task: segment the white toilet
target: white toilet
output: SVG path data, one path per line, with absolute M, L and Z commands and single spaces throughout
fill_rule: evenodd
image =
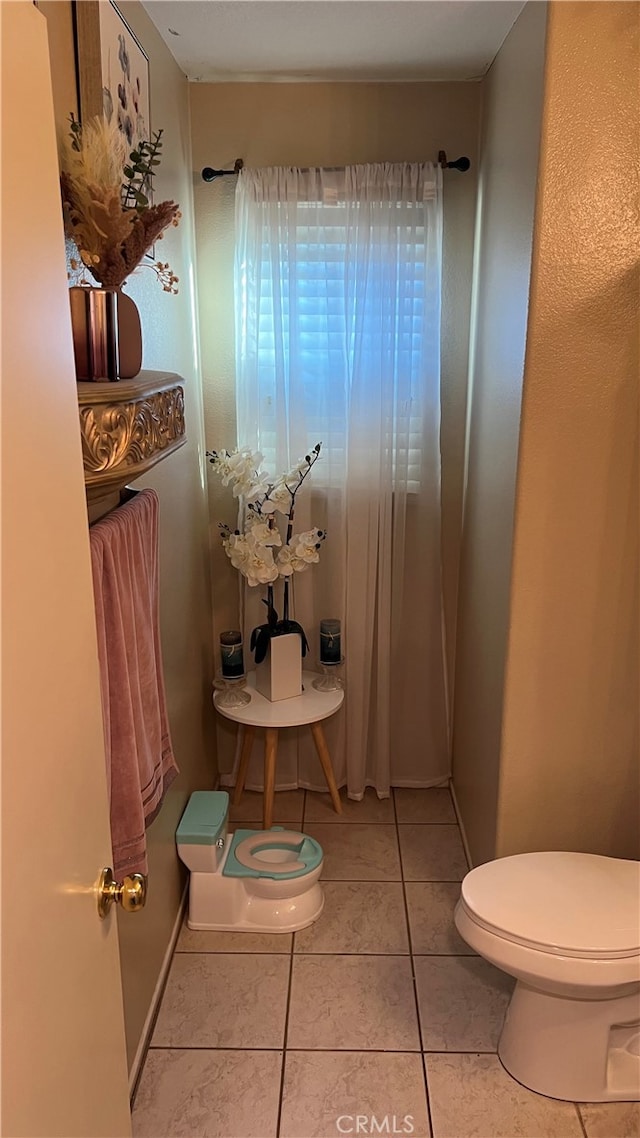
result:
M 275 827 L 268 831 L 240 829 L 228 834 L 229 795 L 225 792 L 199 791 L 192 794 L 180 822 L 176 835 L 178 854 L 190 871 L 188 927 L 197 930 L 271 932 L 292 932 L 308 926 L 320 916 L 325 902 L 319 880 L 323 865 L 323 851 L 318 842 L 304 834 Z
M 454 919 L 459 932 L 472 949 L 517 980 L 497 1050 L 504 1066 L 522 1085 L 549 1097 L 577 1101 L 640 1100 L 640 863 L 589 854 L 562 852 L 542 852 L 509 856 L 477 867 L 465 877 Z

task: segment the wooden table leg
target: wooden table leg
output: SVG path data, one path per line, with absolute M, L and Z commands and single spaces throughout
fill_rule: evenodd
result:
M 310 723 L 313 738 L 330 794 L 335 811 L 339 814 L 343 812 L 340 798 L 336 783 L 330 756 L 321 722 Z
M 268 829 L 272 826 L 273 814 L 275 781 L 278 735 L 278 728 L 267 727 L 265 731 L 264 787 L 263 804 L 263 829 Z
M 240 802 L 243 791 L 256 728 L 252 725 L 246 724 L 243 728 L 243 741 L 233 799 L 233 805 L 238 806 Z

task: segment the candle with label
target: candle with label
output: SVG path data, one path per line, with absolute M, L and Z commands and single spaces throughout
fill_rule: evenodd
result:
M 230 679 L 239 678 L 245 674 L 243 656 L 242 635 L 240 631 L 234 630 L 223 632 L 220 636 L 220 646 L 222 669 L 222 677 Z
M 341 660 L 341 622 L 337 619 L 323 619 L 320 623 L 320 661 L 324 664 L 338 664 Z

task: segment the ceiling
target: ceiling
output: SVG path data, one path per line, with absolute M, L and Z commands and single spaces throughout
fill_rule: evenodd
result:
M 196 82 L 249 81 L 470 81 L 484 75 L 523 7 L 525 0 L 142 0 L 145 8 L 186 76 Z

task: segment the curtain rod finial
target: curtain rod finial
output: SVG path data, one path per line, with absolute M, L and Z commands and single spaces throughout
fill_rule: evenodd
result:
M 201 176 L 204 181 L 209 183 L 220 177 L 232 175 L 237 175 L 244 165 L 243 160 L 239 158 L 235 160 L 234 166 L 232 170 L 220 170 L 209 167 L 205 167 L 201 172 Z
M 438 152 L 438 164 L 444 169 L 455 169 L 461 172 L 465 172 L 469 170 L 471 163 L 469 158 L 465 156 L 459 158 L 453 161 L 448 161 L 446 153 L 443 149 Z

